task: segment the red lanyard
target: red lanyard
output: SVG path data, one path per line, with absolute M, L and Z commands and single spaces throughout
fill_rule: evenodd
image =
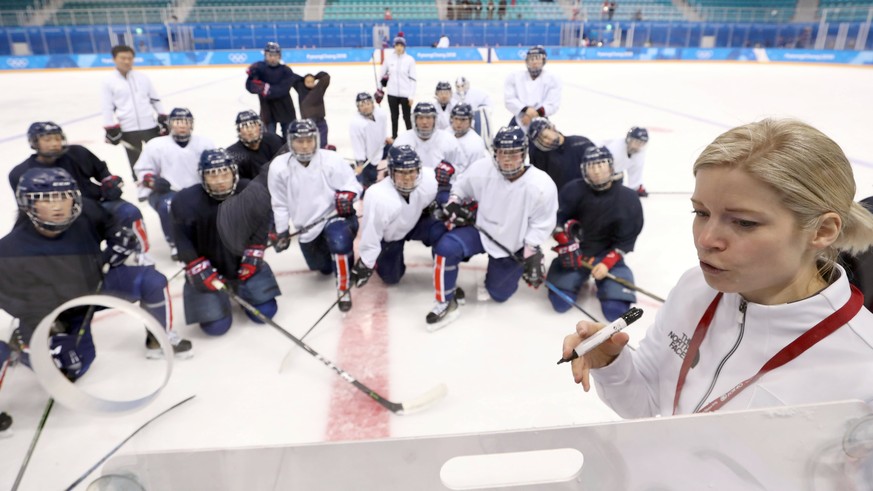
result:
M 699 412 L 711 412 L 720 408 L 748 386 L 754 383 L 765 374 L 774 369 L 786 364 L 832 333 L 852 319 L 861 309 L 864 299 L 863 295 L 855 286 L 851 285 L 851 295 L 846 304 L 810 329 L 802 334 L 768 360 L 754 376 L 743 381 L 723 395 L 701 408 Z M 683 361 L 678 378 L 673 407 L 673 415 L 677 412 L 680 395 L 690 368 L 706 335 L 718 305 L 723 295 L 720 291 L 709 306 L 698 323 Z

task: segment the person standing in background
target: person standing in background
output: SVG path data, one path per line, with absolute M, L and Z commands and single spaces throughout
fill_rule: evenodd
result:
M 283 138 L 287 138 L 287 129 L 290 122 L 296 119 L 296 110 L 289 90 L 300 81 L 301 77 L 293 72 L 290 67 L 281 62 L 281 48 L 276 42 L 268 42 L 264 49 L 264 60 L 252 64 L 247 71 L 246 89 L 251 93 L 258 95 L 260 104 L 260 115 L 266 131 L 276 133 L 277 123 L 281 125 Z
M 101 105 L 104 129 L 106 133 L 105 142 L 115 145 L 124 142 L 129 164 L 132 170 L 142 151 L 144 144 L 157 136 L 166 135 L 168 131 L 167 118 L 162 103 L 149 78 L 142 72 L 133 70 L 135 52 L 130 46 L 119 45 L 112 47 L 112 55 L 116 69 L 104 80 L 101 92 Z
M 319 71 L 316 75 L 307 74 L 299 81 L 295 87 L 299 96 L 301 119 L 310 119 L 315 123 L 318 129 L 322 148 L 329 148 L 328 141 L 328 126 L 325 118 L 326 114 L 324 100 L 324 94 L 330 84 L 330 75 L 323 71 Z
M 381 77 L 381 86 L 386 89 L 391 117 L 392 127 L 391 138 L 396 138 L 398 133 L 398 125 L 399 115 L 402 107 L 404 122 L 407 130 L 412 128 L 411 116 L 410 112 L 416 88 L 416 66 L 414 58 L 406 53 L 406 41 L 401 31 L 394 39 L 394 53 L 388 53 L 382 66 Z

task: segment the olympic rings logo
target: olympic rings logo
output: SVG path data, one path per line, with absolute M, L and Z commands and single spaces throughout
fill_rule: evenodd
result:
M 29 64 L 29 60 L 25 58 L 9 58 L 6 62 L 9 67 L 14 68 L 26 68 Z
M 231 53 L 228 57 L 231 62 L 236 63 L 243 63 L 247 61 L 248 57 L 249 56 L 245 53 Z

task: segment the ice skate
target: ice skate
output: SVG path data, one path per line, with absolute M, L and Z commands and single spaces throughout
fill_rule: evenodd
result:
M 457 319 L 460 313 L 458 309 L 458 302 L 454 297 L 450 301 L 444 302 L 436 302 L 430 313 L 427 314 L 426 319 L 427 324 L 426 328 L 429 332 L 433 332 L 443 328 L 450 323 Z
M 193 355 L 193 347 L 191 341 L 181 338 L 177 332 L 173 331 L 168 331 L 167 335 L 173 348 L 175 358 L 180 359 L 190 359 Z M 149 332 L 146 344 L 146 358 L 151 359 L 162 359 L 164 355 L 159 343 L 153 335 Z

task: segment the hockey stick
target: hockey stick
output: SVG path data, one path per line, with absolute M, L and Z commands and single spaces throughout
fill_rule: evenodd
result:
M 106 461 L 126 443 L 147 426 L 154 421 L 170 411 L 193 399 L 196 395 L 192 395 L 168 408 L 150 419 L 143 424 L 127 437 L 112 449 L 96 463 L 91 467 L 75 481 L 71 485 L 66 488 L 66 491 L 71 491 L 92 473 L 96 469 Z
M 348 295 L 351 290 L 351 286 L 350 288 L 337 298 L 337 299 L 300 338 L 302 342 L 314 329 L 338 304 L 342 299 Z M 292 348 L 285 356 L 280 366 L 279 373 L 282 373 L 290 363 L 294 351 Z
M 300 229 L 289 235 L 289 239 L 306 232 L 313 228 L 319 224 L 325 221 L 338 216 L 337 212 L 332 212 L 303 227 Z
M 550 290 L 595 322 L 600 322 L 594 317 L 579 305 L 569 296 L 545 278 L 544 283 L 547 287 Z M 506 247 L 497 241 L 485 230 L 474 223 L 472 226 L 505 252 L 520 265 L 524 266 L 524 260 L 520 259 L 511 251 Z
M 305 343 L 264 315 L 256 308 L 227 288 L 225 284 L 216 280 L 212 282 L 212 286 L 218 290 L 224 291 L 228 296 L 263 322 L 273 327 L 284 335 L 301 348 L 338 374 L 344 380 L 351 384 L 385 408 L 396 414 L 405 415 L 425 409 L 446 395 L 447 389 L 444 384 L 440 384 L 415 399 L 405 402 L 393 402 L 386 399 L 356 379 L 329 360 L 318 353 Z
M 663 303 L 666 301 L 664 299 L 633 284 L 626 280 L 618 277 L 612 274 L 607 272 L 605 277 L 611 280 L 616 282 L 621 285 L 632 290 L 637 291 L 652 298 L 653 299 Z M 595 266 L 588 263 L 589 262 L 581 261 L 581 263 L 586 269 L 593 270 Z

